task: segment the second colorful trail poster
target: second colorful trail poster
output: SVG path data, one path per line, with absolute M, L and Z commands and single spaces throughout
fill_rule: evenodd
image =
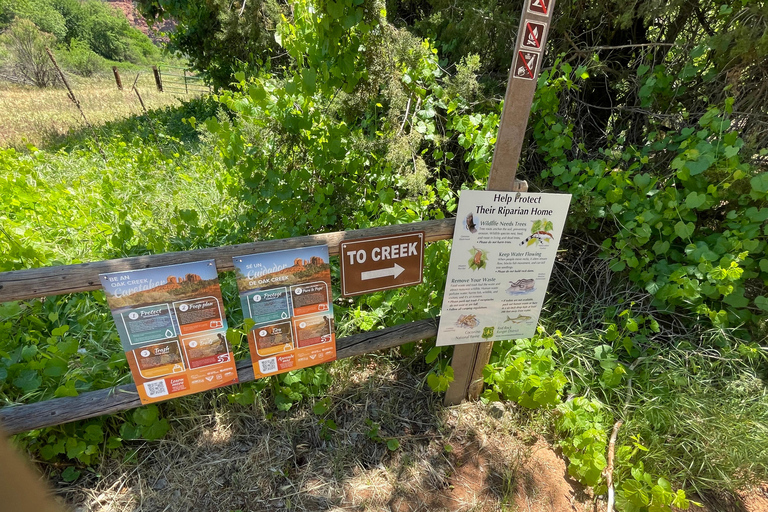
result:
M 335 331 L 332 302 L 329 256 L 327 245 L 317 246 L 241 256 L 233 258 L 244 317 L 253 321 L 248 337 L 255 379 L 311 366 L 336 359 Z

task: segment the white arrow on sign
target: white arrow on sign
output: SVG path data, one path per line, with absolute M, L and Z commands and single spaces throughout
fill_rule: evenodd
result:
M 361 280 L 368 280 L 391 276 L 396 279 L 405 269 L 401 266 L 395 263 L 393 267 L 369 271 L 361 272 Z

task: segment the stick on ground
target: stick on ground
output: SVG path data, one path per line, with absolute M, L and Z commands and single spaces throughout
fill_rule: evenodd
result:
M 615 493 L 613 483 L 614 458 L 615 454 L 615 446 L 619 429 L 622 425 L 624 423 L 620 420 L 615 423 L 610 439 L 608 449 L 608 463 L 604 473 L 608 490 L 607 512 L 614 512 Z

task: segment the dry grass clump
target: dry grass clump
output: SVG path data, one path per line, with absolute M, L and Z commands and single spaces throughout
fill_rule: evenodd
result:
M 59 493 L 78 512 L 268 511 L 369 510 L 411 511 L 460 510 L 486 511 L 499 510 L 562 510 L 563 502 L 577 495 L 565 478 L 565 463 L 543 442 L 519 427 L 522 416 L 514 404 L 466 404 L 445 410 L 439 403 L 439 397 L 424 387 L 423 377 L 387 358 L 370 356 L 334 363 L 332 371 L 340 376 L 330 393 L 331 408 L 320 417 L 312 412 L 312 403 L 304 403 L 286 413 L 265 414 L 259 401 L 250 409 L 238 409 L 222 400 L 210 402 L 212 393 L 182 401 L 191 413 L 185 417 L 176 416 L 167 440 L 138 444 L 125 462 L 109 460 L 73 485 L 60 484 Z M 399 440 L 400 447 L 393 451 L 369 433 L 374 423 L 379 425 L 378 438 Z M 337 425 L 336 431 L 325 434 L 319 420 L 331 418 Z
M 73 103 L 68 99 L 66 90 L 62 87 L 40 89 L 36 87 L 0 82 L 0 147 L 13 147 L 22 148 L 27 144 L 41 147 L 73 130 L 84 128 L 84 123 Z M 117 90 L 114 78 L 105 76 L 90 78 L 75 77 L 70 75 L 68 79 L 90 122 L 96 127 L 110 121 L 144 113 L 137 97 L 131 89 L 136 73 L 123 72 L 124 91 Z M 157 92 L 151 70 L 142 70 L 137 85 L 148 110 L 175 104 L 178 98 L 189 98 L 193 96 Z

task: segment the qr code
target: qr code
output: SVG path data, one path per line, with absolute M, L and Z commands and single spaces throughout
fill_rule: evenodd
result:
M 267 374 L 276 372 L 278 369 L 278 367 L 275 356 L 271 358 L 259 360 L 259 369 L 262 374 Z
M 167 389 L 166 384 L 164 380 L 157 380 L 159 381 L 148 382 L 144 383 L 145 390 L 147 395 L 152 398 L 168 395 L 169 393 Z

